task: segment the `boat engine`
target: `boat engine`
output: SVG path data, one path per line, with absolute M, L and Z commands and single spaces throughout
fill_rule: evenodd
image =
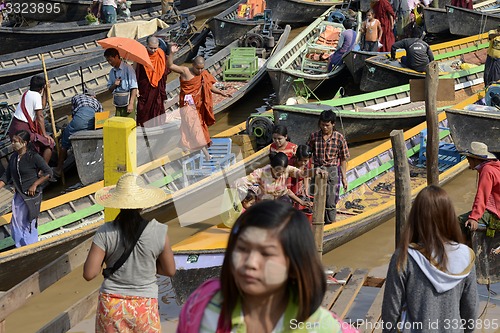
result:
M 486 105 L 491 106 L 500 106 L 500 84 L 492 84 L 488 87 L 487 92 L 485 98 Z
M 272 142 L 272 134 L 274 126 L 273 119 L 274 121 L 274 116 L 271 114 L 251 114 L 247 119 L 246 126 L 247 134 L 255 136 L 257 146 L 259 149 L 266 146 Z

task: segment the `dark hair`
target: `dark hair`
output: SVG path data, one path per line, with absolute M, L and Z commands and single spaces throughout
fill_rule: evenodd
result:
M 450 242 L 463 243 L 463 237 L 454 208 L 453 204 L 445 190 L 435 185 L 430 185 L 423 189 L 417 196 L 412 206 L 406 227 L 400 240 L 399 249 L 399 255 L 397 259 L 397 266 L 400 271 L 406 266 L 407 254 L 408 249 L 412 243 L 416 244 L 416 250 L 420 251 L 430 261 L 436 263 L 438 269 L 446 271 L 447 263 L 447 257 L 445 249 L 445 243 Z
M 287 127 L 283 125 L 275 125 L 273 128 L 272 134 L 278 134 L 287 137 L 288 135 Z
M 24 130 L 18 130 L 13 136 L 17 136 L 26 143 L 26 155 L 30 160 L 31 161 L 34 155 L 37 154 L 34 147 L 32 142 L 31 141 L 31 135 L 28 131 Z
M 282 152 L 278 152 L 274 154 L 270 154 L 270 161 L 271 167 L 281 167 L 286 168 L 288 165 L 288 158 L 286 154 Z
M 119 55 L 119 53 L 117 49 L 113 48 L 109 48 L 105 50 L 104 55 L 105 58 L 112 57 L 120 56 Z
M 325 110 L 320 113 L 319 122 L 330 122 L 333 124 L 335 124 L 336 120 L 336 113 L 331 110 Z
M 250 189 L 248 189 L 245 198 L 244 197 L 243 202 L 248 202 L 253 200 L 257 200 L 257 196 L 255 192 Z
M 297 321 L 303 322 L 313 314 L 320 306 L 326 290 L 326 283 L 322 265 L 317 254 L 313 236 L 310 225 L 305 215 L 287 203 L 275 200 L 264 200 L 254 205 L 247 210 L 238 218 L 233 227 L 230 235 L 221 271 L 221 291 L 223 299 L 221 306 L 221 315 L 225 327 L 231 327 L 231 315 L 238 300 L 239 290 L 234 279 L 234 268 L 232 257 L 238 238 L 249 227 L 255 227 L 274 231 L 282 246 L 285 255 L 289 260 L 288 288 L 292 291 L 290 297 L 295 297 L 290 300 L 298 303 Z
M 312 153 L 309 146 L 305 145 L 299 145 L 295 154 L 296 159 L 297 161 L 302 159 L 309 158 L 311 157 Z
M 345 29 L 351 29 L 353 26 L 353 24 L 351 20 L 349 19 L 347 19 L 343 21 L 343 25 Z
M 141 223 L 144 220 L 140 214 L 141 210 L 139 209 L 121 209 L 117 216 L 113 222 L 121 230 L 122 236 L 122 240 L 124 243 L 125 249 L 132 245 L 135 239 Z
M 40 75 L 36 75 L 32 77 L 30 81 L 30 91 L 35 91 L 37 92 L 43 89 L 46 83 L 46 81 L 44 77 Z

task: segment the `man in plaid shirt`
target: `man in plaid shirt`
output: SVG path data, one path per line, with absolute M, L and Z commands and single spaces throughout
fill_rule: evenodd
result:
M 336 217 L 337 187 L 339 183 L 339 177 L 340 175 L 344 190 L 347 190 L 347 183 L 346 174 L 347 160 L 350 156 L 348 150 L 347 143 L 343 135 L 335 130 L 336 114 L 331 110 L 326 110 L 320 113 L 319 124 L 320 130 L 311 134 L 307 144 L 311 148 L 313 155 L 313 161 L 314 167 L 319 167 L 328 171 L 326 199 L 325 223 L 330 224 L 334 222 Z

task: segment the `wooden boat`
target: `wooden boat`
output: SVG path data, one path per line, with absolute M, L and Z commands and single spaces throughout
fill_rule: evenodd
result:
M 72 145 L 78 172 L 81 182 L 85 185 L 99 181 L 103 179 L 104 171 L 102 155 L 102 130 L 94 131 L 81 131 L 74 134 L 71 138 Z M 145 128 L 146 133 L 138 133 L 138 148 L 137 161 L 138 165 L 151 161 L 166 153 L 179 143 L 179 122 L 169 126 L 165 125 L 158 128 Z M 214 95 L 214 114 L 221 112 L 238 101 L 257 84 L 265 75 L 265 62 L 269 60 L 261 57 L 260 68 L 256 75 L 248 81 L 226 82 L 223 87 L 233 95 L 229 98 L 220 98 Z M 240 41 L 236 40 L 213 56 L 205 61 L 205 67 L 218 81 L 222 81 L 224 66 L 230 55 L 231 49 L 237 47 Z M 168 101 L 167 114 L 172 114 L 179 110 L 178 100 L 180 91 L 179 80 L 172 80 L 166 87 Z M 291 29 L 288 26 L 278 41 L 276 47 L 273 52 L 281 49 L 285 44 Z M 266 57 L 267 52 L 258 52 Z M 253 33 L 258 33 L 255 28 Z
M 335 48 L 329 45 L 318 44 L 317 42 L 322 32 L 329 27 L 343 31 L 344 29 L 343 24 L 327 21 L 331 13 L 344 15 L 332 6 L 298 35 L 268 63 L 267 68 L 270 77 L 276 94 L 276 104 L 284 104 L 287 99 L 296 95 L 294 87 L 294 80 L 302 79 L 307 88 L 313 91 L 320 85 L 327 80 L 334 78 L 340 74 L 345 67 L 344 63 L 336 67 L 331 72 L 327 72 L 328 60 L 320 61 L 320 54 L 329 54 L 334 52 Z M 359 24 L 361 17 L 359 12 L 356 18 Z M 314 59 L 310 59 L 311 55 Z
M 500 129 L 500 112 L 496 107 L 478 105 L 474 104 L 479 100 L 488 95 L 492 90 L 488 89 L 487 92 L 481 91 L 470 98 L 459 107 L 454 107 L 445 111 L 449 120 L 450 131 L 458 149 L 462 151 L 469 149 L 472 141 L 479 141 L 488 145 L 488 150 L 497 154 L 500 158 L 500 142 L 498 138 L 498 134 Z
M 357 50 L 353 50 L 343 55 L 343 61 L 351 74 L 355 83 L 358 85 L 360 84 L 363 71 L 365 64 L 366 59 L 379 55 L 383 55 L 390 54 L 387 52 L 376 52 Z
M 41 211 L 38 222 L 39 242 L 19 248 L 12 249 L 13 242 L 10 236 L 10 213 L 0 217 L 0 252 L 0 278 L 0 290 L 5 291 L 78 244 L 92 236 L 97 228 L 104 223 L 103 218 L 103 207 L 95 203 L 94 193 L 102 187 L 105 182 L 101 181 L 93 184 L 42 202 Z M 204 216 L 208 216 L 210 210 L 203 207 L 207 197 L 216 197 L 222 194 L 227 183 L 231 183 L 236 179 L 255 168 L 263 165 L 267 160 L 268 156 L 267 152 L 254 153 L 251 143 L 245 141 L 241 146 L 233 145 L 236 162 L 224 169 L 205 176 L 191 177 L 187 178 L 183 176 L 183 164 L 198 153 L 187 155 L 178 149 L 161 158 L 138 167 L 137 171 L 142 177 L 146 184 L 164 189 L 168 194 L 167 200 L 161 204 L 145 211 L 149 212 L 160 209 L 164 212 L 176 210 L 181 222 L 182 214 L 190 211 L 197 206 L 204 208 Z M 236 138 L 244 129 L 244 122 L 226 131 L 214 136 L 214 138 Z
M 271 9 L 273 14 L 273 20 L 278 24 L 288 24 L 294 27 L 306 25 L 314 21 L 318 17 L 322 16 L 322 14 L 332 6 L 339 6 L 344 2 L 340 0 L 314 1 L 312 0 L 266 0 L 266 8 Z
M 298 144 L 306 144 L 310 134 L 318 128 L 319 114 L 324 110 L 334 110 L 337 115 L 336 127 L 346 138 L 349 143 L 359 142 L 388 137 L 390 132 L 394 129 L 408 129 L 424 121 L 426 117 L 424 102 L 410 102 L 410 85 L 406 84 L 401 86 L 364 94 L 299 105 L 277 105 L 273 107 L 274 118 L 276 123 L 284 125 L 293 130 L 292 141 Z M 465 98 L 474 95 L 484 87 L 483 80 L 484 65 L 472 68 L 471 72 L 467 71 L 445 75 L 445 78 L 455 78 L 455 95 L 447 101 L 437 102 L 441 110 L 456 104 Z
M 470 36 L 480 34 L 497 28 L 500 23 L 500 6 L 495 0 L 490 7 L 481 9 L 483 10 L 472 10 L 450 5 L 446 6 L 449 28 L 451 34 L 462 36 Z
M 430 7 L 423 7 L 423 13 L 424 25 L 427 32 L 433 34 L 446 34 L 450 32 L 449 29 L 447 10 L 444 5 L 438 8 Z M 488 9 L 492 4 L 497 2 L 493 0 L 480 1 L 482 2 L 473 3 L 473 9 L 476 11 L 480 11 L 484 9 Z M 468 36 L 480 33 L 479 31 L 465 36 Z M 448 1 L 447 5 L 450 5 L 450 2 Z
M 251 19 L 238 18 L 237 11 L 239 5 L 247 2 L 245 0 L 241 0 L 232 6 L 212 18 L 208 23 L 208 25 L 214 36 L 215 45 L 221 47 L 226 46 L 234 40 L 239 38 L 256 26 L 265 24 L 265 20 L 262 15 L 257 18 Z M 249 39 L 246 42 L 247 46 L 263 47 L 265 42 L 270 39 L 263 40 L 265 39 L 260 36 L 252 35 L 246 37 Z
M 425 72 L 419 72 L 402 66 L 399 60 L 403 54 L 398 52 L 396 56 L 397 60 L 393 61 L 386 56 L 376 56 L 366 59 L 366 65 L 363 71 L 360 87 L 362 91 L 369 92 L 392 87 L 408 83 L 410 79 L 421 79 L 425 78 Z M 482 34 L 439 44 L 431 45 L 431 49 L 434 55 L 434 60 L 438 62 L 439 66 L 439 76 L 461 70 L 458 62 L 462 56 L 488 48 L 488 43 L 487 34 Z
M 394 162 L 390 139 L 367 152 L 349 161 L 347 175 L 349 185 L 346 194 L 341 190 L 340 199 L 338 203 L 337 222 L 324 226 L 323 253 L 326 253 L 372 229 L 388 219 L 394 213 L 395 207 L 394 173 L 393 168 Z M 227 242 L 231 229 L 217 225 L 200 232 L 172 246 L 175 256 L 177 272 L 172 281 L 178 300 L 182 303 L 189 294 L 203 281 L 218 274 L 222 263 Z M 426 124 L 422 123 L 404 133 L 408 157 L 411 162 L 411 190 L 413 199 L 420 190 L 426 186 L 426 170 L 419 162 L 422 131 L 426 130 Z M 467 167 L 467 162 L 456 152 L 456 164 L 450 165 L 441 164 L 439 180 L 442 185 L 457 175 Z M 365 207 L 361 213 L 346 203 L 355 199 L 361 199 L 359 204 Z M 451 142 L 451 137 L 448 130 L 440 130 L 440 141 Z M 439 116 L 440 125 L 446 126 L 446 115 L 442 112 Z
M 477 283 L 486 285 L 495 284 L 500 282 L 500 234 L 497 230 L 493 237 L 486 236 L 486 227 L 482 227 L 472 233 L 472 247 L 477 256 L 475 261 L 476 267 Z
M 424 7 L 423 12 L 424 25 L 427 32 L 434 34 L 449 33 L 449 27 L 446 8 L 442 8 Z
M 92 89 L 98 94 L 106 92 L 107 88 L 108 75 L 111 68 L 103 56 L 103 48 L 96 46 L 94 51 L 90 51 L 95 57 L 80 62 L 61 67 L 48 71 L 48 75 L 51 85 L 51 94 L 54 110 L 69 105 L 72 97 L 76 94 L 82 92 L 81 74 L 84 79 L 84 84 L 87 88 Z M 26 77 L 15 81 L 0 85 L 0 100 L 6 102 L 10 105 L 17 105 L 21 99 L 22 93 L 29 88 L 30 77 Z M 205 38 L 209 30 L 202 30 L 202 32 L 190 34 L 179 39 L 179 44 L 181 48 L 177 54 L 174 62 L 178 64 L 184 63 L 190 55 L 196 54 L 196 49 Z M 158 34 L 170 34 L 175 35 L 181 31 L 181 25 L 178 23 L 158 32 Z M 82 47 L 83 48 L 94 48 L 94 44 Z M 145 44 L 145 37 L 138 40 Z
M 20 15 L 27 20 L 61 22 L 67 22 L 83 20 L 88 13 L 88 7 L 92 4 L 92 0 L 35 0 L 29 3 L 29 4 L 33 3 L 45 10 L 31 10 L 27 6 L 22 4 L 26 1 L 18 0 L 12 0 L 12 4 L 18 4 L 21 9 L 26 6 L 26 10 Z M 152 6 L 157 6 L 161 4 L 160 0 L 135 0 L 131 2 L 131 10 L 135 11 L 148 8 Z

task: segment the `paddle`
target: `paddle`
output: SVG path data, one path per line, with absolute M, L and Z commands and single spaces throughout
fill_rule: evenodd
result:
M 55 123 L 55 118 L 54 118 L 52 102 L 50 90 L 50 86 L 47 72 L 46 67 L 44 56 L 45 55 L 41 54 L 41 58 L 46 82 L 47 84 L 47 98 L 49 105 L 51 120 L 52 129 L 58 155 L 58 157 L 61 153 L 58 139 L 57 138 L 57 131 Z M 64 171 L 62 168 L 61 173 L 61 177 L 63 185 L 65 185 L 65 182 Z

